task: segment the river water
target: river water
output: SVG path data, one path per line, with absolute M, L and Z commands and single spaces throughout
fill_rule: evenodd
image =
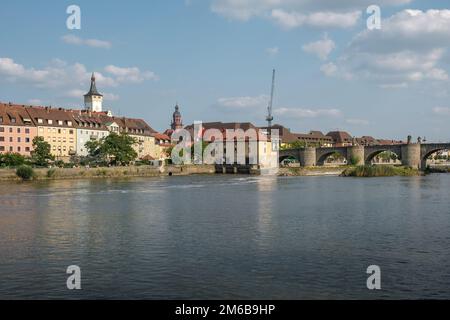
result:
M 450 298 L 450 175 L 440 174 L 423 177 L 365 178 L 309 177 L 190 176 L 119 180 L 61 181 L 25 183 L 0 183 L 0 299 L 57 299 L 61 298 L 80 299 L 95 298 L 120 299 L 375 299 Z M 370 264 L 381 267 L 381 291 L 371 291 L 366 288 L 367 268 Z M 68 291 L 66 268 L 74 264 L 81 268 L 81 290 Z

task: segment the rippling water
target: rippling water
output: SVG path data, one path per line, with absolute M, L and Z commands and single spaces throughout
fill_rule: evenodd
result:
M 0 183 L 0 299 L 32 298 L 49 299 L 66 298 L 214 299 L 297 299 L 450 298 L 450 175 L 432 175 L 426 177 L 361 179 L 330 177 L 299 177 L 287 178 L 224 176 L 169 177 L 150 179 L 41 182 L 37 183 Z M 366 288 L 366 268 L 374 263 L 382 269 L 382 290 L 373 292 Z M 82 269 L 82 291 L 66 290 L 66 267 L 77 264 Z

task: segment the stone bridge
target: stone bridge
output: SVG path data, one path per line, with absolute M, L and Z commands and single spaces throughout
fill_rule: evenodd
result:
M 421 169 L 426 169 L 426 161 L 430 155 L 439 151 L 446 150 L 450 150 L 450 143 L 428 144 L 412 144 L 392 145 L 357 146 L 320 148 L 309 147 L 302 149 L 289 149 L 280 151 L 280 162 L 288 158 L 295 158 L 303 166 L 318 166 L 323 165 L 328 157 L 333 154 L 338 153 L 342 155 L 349 163 L 353 163 L 359 165 L 370 164 L 374 157 L 383 152 L 388 151 L 392 152 L 398 156 L 404 166 Z

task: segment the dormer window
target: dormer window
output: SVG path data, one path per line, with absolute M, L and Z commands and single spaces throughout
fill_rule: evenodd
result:
M 58 120 L 58 125 L 62 126 L 63 125 L 63 121 L 62 120 Z
M 11 123 L 16 123 L 16 118 L 12 117 L 11 118 Z
M 3 117 L 0 116 L 0 123 L 3 123 Z
M 43 124 L 43 119 L 39 118 L 38 117 L 37 121 L 39 124 Z
M 72 121 L 67 121 L 67 125 L 70 126 L 72 126 Z
M 49 125 L 52 125 L 53 124 L 53 120 L 49 119 L 47 120 Z

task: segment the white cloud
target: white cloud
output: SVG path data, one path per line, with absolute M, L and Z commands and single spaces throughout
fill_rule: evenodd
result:
M 117 82 L 134 82 L 138 83 L 147 80 L 159 80 L 159 77 L 155 73 L 150 71 L 146 71 L 142 72 L 139 68 L 135 67 L 125 68 L 112 65 L 105 66 L 105 71 L 110 74 L 116 77 Z
M 279 52 L 279 48 L 277 47 L 270 47 L 272 48 L 268 48 L 265 50 L 268 55 L 272 56 L 276 56 Z
M 434 108 L 433 109 L 433 113 L 437 115 L 444 116 L 450 116 L 450 107 L 436 107 Z
M 373 4 L 373 0 L 265 0 L 212 0 L 211 9 L 214 12 L 229 19 L 243 21 L 247 21 L 253 18 L 261 18 L 274 21 L 279 25 L 287 29 L 304 26 L 321 27 L 329 27 L 346 28 L 354 26 L 358 21 L 362 13 L 368 6 Z M 412 2 L 412 0 L 378 0 L 377 4 L 381 6 L 403 5 Z
M 75 63 L 71 65 L 59 59 L 54 60 L 45 67 L 41 69 L 29 68 L 17 63 L 12 58 L 0 58 L 0 76 L 4 79 L 14 82 L 20 81 L 22 83 L 27 83 L 39 88 L 49 88 L 81 86 L 86 87 L 89 83 L 91 74 L 83 64 Z M 126 68 L 110 65 L 104 68 L 107 75 L 100 72 L 95 72 L 96 80 L 101 87 L 116 87 L 121 84 L 141 82 L 145 80 L 154 80 L 159 79 L 157 75 L 150 71 L 142 71 L 136 67 Z
M 379 87 L 390 88 L 388 84 L 399 84 L 403 87 L 407 87 L 410 83 L 427 80 L 434 81 L 449 81 L 448 71 L 444 69 L 445 59 L 449 58 L 448 48 L 450 41 L 450 10 L 430 10 L 426 11 L 414 10 L 403 10 L 384 20 L 382 24 L 382 29 L 374 31 L 365 30 L 356 35 L 346 50 L 336 61 L 332 62 L 335 67 L 330 64 L 322 67 L 322 71 L 329 76 L 337 76 L 344 73 L 351 74 L 353 78 L 360 78 L 374 80 L 382 83 Z
M 315 109 L 293 108 L 279 108 L 274 110 L 274 114 L 281 117 L 293 119 L 313 118 L 322 117 L 337 117 L 342 116 L 342 112 L 338 109 Z
M 327 60 L 330 54 L 336 47 L 336 46 L 333 40 L 329 39 L 327 34 L 324 34 L 323 39 L 307 44 L 303 46 L 303 50 L 308 53 L 317 55 L 321 60 Z
M 316 12 L 309 14 L 305 14 L 297 12 L 290 12 L 280 9 L 276 9 L 271 12 L 271 18 L 284 29 L 291 29 L 303 26 L 307 26 L 325 28 L 349 28 L 355 26 L 361 17 L 361 11 L 356 11 L 346 12 L 342 13 L 338 12 Z
M 340 78 L 348 80 L 352 80 L 353 76 L 351 73 L 332 62 L 330 62 L 325 64 L 320 67 L 321 72 L 327 76 L 328 77 L 333 77 Z
M 224 107 L 230 109 L 245 109 L 258 108 L 267 107 L 269 100 L 269 96 L 265 95 L 260 95 L 258 96 L 245 96 L 241 97 L 219 98 L 217 103 L 220 107 Z
M 72 90 L 68 90 L 64 95 L 64 97 L 71 98 L 79 99 L 83 97 L 87 92 L 87 90 L 79 89 L 70 89 Z M 116 101 L 120 99 L 120 96 L 115 94 L 106 92 L 102 92 L 103 95 L 105 100 L 108 101 Z
M 66 35 L 62 37 L 62 39 L 65 43 L 73 45 L 83 46 L 83 45 L 95 48 L 100 48 L 109 49 L 113 46 L 110 42 L 96 39 L 83 39 L 77 36 L 73 35 Z

